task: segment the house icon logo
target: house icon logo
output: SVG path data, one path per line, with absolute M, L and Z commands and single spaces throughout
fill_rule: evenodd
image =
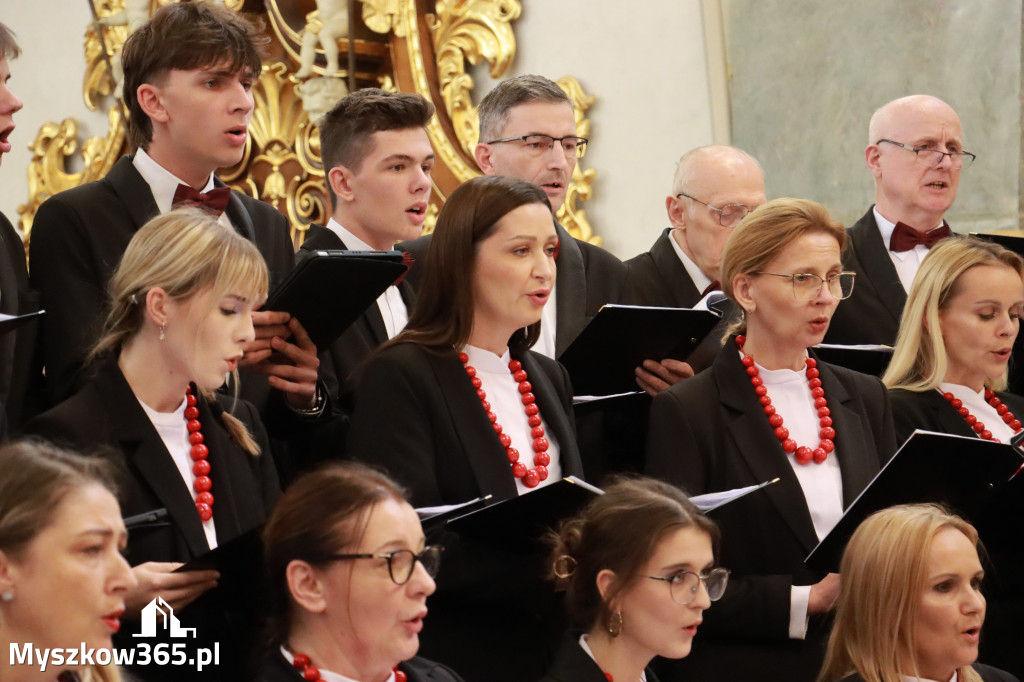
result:
M 143 608 L 141 614 L 141 632 L 132 637 L 156 637 L 158 630 L 164 631 L 171 637 L 196 637 L 196 628 L 182 628 L 177 617 L 174 614 L 173 609 L 159 595 Z

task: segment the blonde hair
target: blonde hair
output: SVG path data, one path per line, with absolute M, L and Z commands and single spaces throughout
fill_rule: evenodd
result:
M 108 286 L 109 310 L 101 337 L 90 353 L 89 361 L 108 354 L 116 354 L 141 331 L 145 320 L 146 296 L 151 289 L 160 287 L 173 299 L 182 301 L 212 289 L 214 302 L 230 293 L 240 293 L 252 300 L 262 299 L 268 290 L 268 274 L 266 265 L 255 245 L 233 230 L 221 224 L 214 215 L 204 209 L 185 207 L 157 216 L 144 225 L 131 240 Z M 259 448 L 244 424 L 226 412 L 223 416 L 225 426 L 235 441 L 251 454 L 258 454 Z M 209 400 L 213 393 L 205 392 Z
M 910 504 L 896 506 L 877 512 L 861 523 L 845 549 L 840 568 L 841 580 L 835 620 L 818 682 L 833 682 L 856 672 L 867 682 L 899 682 L 901 674 L 919 676 L 918 663 L 914 657 L 921 588 L 926 582 L 925 561 L 934 539 L 941 530 L 951 528 L 963 533 L 977 549 L 979 543 L 976 529 L 961 518 L 936 504 Z M 980 682 L 981 678 L 969 665 L 956 670 L 959 682 Z M 901 664 L 913 666 L 911 670 L 901 670 Z
M 780 198 L 765 203 L 747 215 L 728 238 L 723 251 L 721 282 L 725 294 L 734 301 L 733 280 L 737 275 L 754 273 L 765 269 L 790 243 L 806 234 L 821 232 L 831 235 L 837 240 L 841 252 L 845 249 L 847 241 L 846 232 L 842 225 L 833 219 L 823 205 L 809 200 L 790 198 Z M 726 335 L 745 332 L 746 322 L 745 317 L 731 326 Z
M 1011 268 L 1024 280 L 1024 258 L 994 243 L 972 238 L 945 239 L 930 250 L 914 278 L 902 316 L 892 359 L 883 377 L 883 382 L 888 387 L 920 392 L 934 389 L 945 379 L 948 363 L 948 355 L 942 335 L 939 314 L 960 291 L 958 284 L 961 276 L 971 268 L 982 265 L 1005 266 Z M 985 386 L 993 390 L 1003 390 L 1007 384 L 1006 372 L 996 380 L 986 380 Z

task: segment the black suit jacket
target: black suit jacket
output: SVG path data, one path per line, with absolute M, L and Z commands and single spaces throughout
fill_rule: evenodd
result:
M 610 303 L 629 303 L 631 299 L 627 292 L 627 277 L 626 266 L 610 252 L 587 242 L 573 238 L 561 225 L 556 222 L 556 231 L 560 241 L 560 246 L 556 261 L 557 270 L 556 285 L 556 354 L 561 355 L 603 305 Z M 418 239 L 400 244 L 398 248 L 408 251 L 416 258 L 417 266 L 410 271 L 409 281 L 417 288 L 426 269 L 431 234 Z
M 409 682 L 462 682 L 461 678 L 452 670 L 446 666 L 420 657 L 415 657 L 399 664 L 399 669 L 405 672 Z M 279 652 L 275 652 L 264 661 L 255 678 L 256 682 L 303 682 L 304 678 Z
M 984 664 L 976 663 L 971 666 L 981 675 L 983 682 L 1019 682 L 1018 678 L 1002 670 Z M 855 673 L 844 678 L 839 682 L 864 682 L 864 678 L 860 675 Z
M 160 437 L 115 362 L 104 364 L 94 378 L 72 397 L 26 424 L 26 432 L 79 451 L 111 449 L 124 455 L 125 479 L 118 490 L 121 513 L 126 517 L 164 508 L 168 513 L 168 520 L 132 529 L 125 558 L 134 566 L 148 561 L 185 563 L 210 551 L 190 491 Z M 281 493 L 265 430 L 253 405 L 219 395 L 214 403 L 198 398 L 204 443 L 208 446 L 215 500 L 213 508 L 218 544 L 222 545 L 263 522 Z M 202 679 L 232 680 L 244 678 L 248 649 L 260 617 L 254 612 L 257 595 L 243 604 L 215 587 L 177 614 L 185 627 L 195 627 L 202 647 L 220 641 L 222 666 L 210 668 Z M 263 453 L 255 457 L 245 452 L 231 439 L 220 417 L 228 409 L 251 431 Z M 180 669 L 148 665 L 141 674 L 144 680 L 180 679 Z M 138 631 L 137 623 L 125 623 L 119 646 L 134 647 L 130 632 Z
M 97 339 L 105 316 L 107 301 L 106 287 L 130 240 L 141 226 L 159 213 L 150 188 L 132 164 L 130 156 L 118 160 L 104 178 L 60 193 L 50 198 L 40 206 L 34 218 L 30 247 L 31 281 L 41 294 L 43 307 L 47 310 L 42 329 L 47 380 L 52 401 L 56 403 L 72 394 L 86 379 L 78 373 L 89 349 Z M 226 212 L 236 230 L 256 244 L 268 264 L 271 288 L 292 268 L 294 260 L 287 219 L 271 205 L 233 191 Z
M 379 307 L 374 303 L 336 340 L 326 349 L 322 349 L 319 356 L 321 361 L 319 373 L 331 395 L 345 411 L 350 412 L 352 407 L 352 380 L 354 371 L 379 347 L 388 340 L 387 332 Z M 320 250 L 347 250 L 348 248 L 335 232 L 324 226 L 311 225 L 298 255 L 299 260 L 307 259 L 312 252 Z M 415 293 L 406 278 L 398 286 L 398 290 L 410 314 L 415 301 Z
M 725 596 L 708 610 L 691 655 L 675 664 L 691 680 L 777 680 L 781 670 L 788 680 L 813 680 L 822 662 L 829 624 L 828 619 L 812 616 L 805 641 L 788 639 L 790 588 L 794 585 L 813 585 L 826 575 L 803 566 L 803 560 L 818 543 L 800 485 L 761 407 L 734 346 L 728 342 L 709 369 L 660 393 L 653 401 L 648 438 L 647 473 L 676 484 L 693 495 L 753 485 L 779 477 L 779 482 L 711 513 L 723 533 L 718 562 L 734 572 Z M 877 378 L 819 362 L 820 376 L 833 419 L 836 451 L 841 471 L 844 507 L 851 503 L 896 449 L 888 393 Z
M 554 663 L 544 676 L 539 682 L 608 682 L 604 673 L 598 665 L 583 649 L 579 644 L 577 636 L 571 636 L 564 639 L 559 649 Z M 647 682 L 659 682 L 657 678 L 649 668 L 645 672 Z
M 872 208 L 847 231 L 849 242 L 843 256 L 845 270 L 857 272 L 856 282 L 851 297 L 838 305 L 825 338 L 825 342 L 840 344 L 894 344 L 907 294 L 903 287 L 878 228 Z
M 6 434 L 7 425 L 15 432 L 21 425 L 23 416 L 32 415 L 39 396 L 29 395 L 29 390 L 38 390 L 41 377 L 41 362 L 36 359 L 35 349 L 38 332 L 38 321 L 33 321 L 15 331 L 0 336 L 0 400 L 6 408 L 6 423 L 0 431 L 0 435 Z M 24 244 L 13 226 L 4 215 L 0 213 L 0 297 L 0 313 L 11 315 L 23 314 L 36 311 L 39 307 L 39 298 L 37 293 L 30 289 Z M 0 410 L 0 420 L 5 416 Z
M 927 430 L 967 437 L 978 437 L 975 432 L 942 396 L 938 390 L 918 392 L 901 389 L 891 389 L 891 395 L 893 415 L 898 442 L 902 443 L 908 439 L 915 429 Z M 1024 416 L 1024 398 L 1011 393 L 1000 392 L 996 395 L 1018 417 Z

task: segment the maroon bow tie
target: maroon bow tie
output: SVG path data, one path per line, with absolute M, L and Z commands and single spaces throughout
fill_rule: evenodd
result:
M 185 184 L 179 184 L 175 192 L 172 202 L 172 206 L 186 205 L 203 207 L 218 216 L 222 214 L 228 205 L 231 189 L 227 187 L 216 187 L 205 193 L 200 192 Z
M 408 252 L 402 252 L 402 264 L 406 266 L 406 270 L 400 274 L 398 278 L 393 282 L 393 286 L 397 286 L 405 279 L 408 274 L 409 270 L 415 262 L 414 257 Z
M 719 281 L 713 280 L 704 290 L 701 295 L 701 299 L 706 296 L 713 291 L 721 290 L 721 285 Z
M 924 245 L 929 249 L 939 241 L 951 235 L 951 228 L 946 224 L 922 234 L 904 223 L 898 221 L 891 236 L 889 250 L 895 252 L 905 252 L 911 250 L 918 244 Z

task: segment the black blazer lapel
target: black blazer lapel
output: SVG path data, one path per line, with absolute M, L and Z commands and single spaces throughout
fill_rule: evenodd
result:
M 578 244 L 562 226 L 556 222 L 556 231 L 560 240 L 559 251 L 556 261 L 557 272 L 556 283 L 556 355 L 561 355 L 582 330 L 586 323 L 585 305 L 586 301 L 586 276 L 582 253 Z
M 701 293 L 693 282 L 670 242 L 672 228 L 667 228 L 651 249 L 651 256 L 676 306 L 688 308 L 696 304 L 701 298 Z
M 559 457 L 563 476 L 573 475 L 579 477 L 584 475 L 582 463 L 575 445 L 576 437 L 557 389 L 551 379 L 540 365 L 532 353 L 527 352 L 518 357 L 526 370 L 544 420 L 559 445 Z
M 746 464 L 756 482 L 764 482 L 779 477 L 779 483 L 768 486 L 762 491 L 768 498 L 804 547 L 808 553 L 817 545 L 817 537 L 806 504 L 792 504 L 793 499 L 803 499 L 803 491 L 781 446 L 763 412 L 737 354 L 727 349 L 721 352 L 712 367 L 723 405 L 727 411 L 727 431 L 734 441 L 740 458 Z
M 499 441 L 459 360 L 453 356 L 431 356 L 429 360 L 441 391 L 439 399 L 443 401 L 451 417 L 451 423 L 457 425 L 456 434 L 465 453 L 474 453 L 474 456 L 467 456 L 467 464 L 474 474 L 480 494 L 492 493 L 496 500 L 507 499 L 517 496 L 517 491 L 504 450 Z
M 854 250 L 861 269 L 870 284 L 876 288 L 881 301 L 898 325 L 906 300 L 907 296 L 884 243 L 875 220 L 872 207 L 849 231 L 851 239 L 850 247 Z
M 240 234 L 253 243 L 257 244 L 256 234 L 252 219 L 249 213 L 246 209 L 239 195 L 234 191 L 230 194 L 228 205 L 225 211 L 232 225 L 236 230 Z M 215 177 L 215 186 L 220 187 L 226 186 L 220 179 Z
M 127 155 L 121 157 L 115 164 L 110 171 L 100 182 L 106 183 L 117 196 L 126 208 L 129 215 L 134 224 L 133 232 L 154 217 L 159 213 L 152 191 L 147 183 L 134 167 L 131 157 Z
M 856 409 L 853 399 L 830 366 L 826 363 L 819 362 L 818 366 L 822 383 L 836 434 L 835 443 L 842 481 L 843 497 L 843 509 L 848 507 L 873 478 L 874 472 L 869 465 L 870 459 L 863 456 L 862 453 L 875 451 L 876 447 L 869 437 L 870 431 L 863 417 Z
M 111 365 L 103 368 L 97 376 L 95 386 L 99 399 L 106 402 L 105 413 L 118 416 L 113 424 L 111 437 L 118 442 L 129 466 L 135 469 L 166 509 L 173 525 L 179 529 L 192 556 L 198 556 L 210 550 L 189 489 L 160 438 L 116 365 Z

